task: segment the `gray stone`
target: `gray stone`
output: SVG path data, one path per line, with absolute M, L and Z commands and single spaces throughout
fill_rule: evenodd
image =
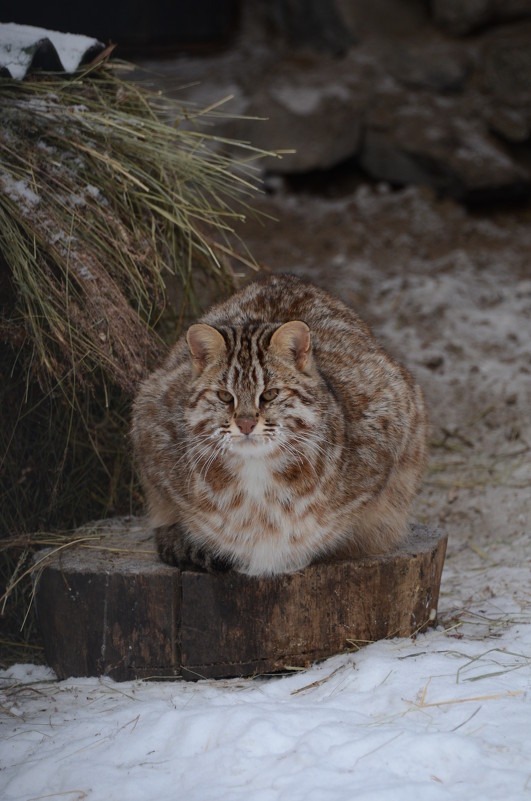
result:
M 491 131 L 504 140 L 513 144 L 524 144 L 531 139 L 531 109 L 517 109 L 501 105 L 493 105 L 485 112 L 485 119 Z
M 531 190 L 531 22 L 527 21 L 491 28 L 470 39 L 451 39 L 430 23 L 427 4 L 406 0 L 374 0 L 366 10 L 348 0 L 334 0 L 334 7 L 350 28 L 358 33 L 361 41 L 340 59 L 308 50 L 287 53 L 284 45 L 273 44 L 257 32 L 243 38 L 241 50 L 218 59 L 202 59 L 200 73 L 180 66 L 181 81 L 194 85 L 195 99 L 205 106 L 228 94 L 235 96 L 227 111 L 248 117 L 222 122 L 214 131 L 270 151 L 284 151 L 282 158 L 269 158 L 256 163 L 268 175 L 323 171 L 353 159 L 377 180 L 403 185 L 423 184 L 458 198 L 475 199 L 517 196 Z M 459 7 L 469 15 L 495 6 L 476 1 L 448 5 L 448 9 Z M 264 14 L 271 10 L 265 0 L 253 0 Z
M 494 96 L 498 100 L 515 105 L 529 106 L 531 102 L 531 24 L 527 24 L 507 27 L 493 33 L 486 39 L 482 52 L 480 68 L 484 89 Z
M 359 64 L 357 70 L 346 70 L 345 65 L 335 61 L 319 61 L 317 67 L 311 63 L 283 62 L 276 71 L 269 72 L 260 86 L 256 88 L 246 112 L 246 116 L 262 118 L 235 121 L 230 130 L 230 134 L 252 142 L 255 146 L 268 150 L 295 151 L 283 154 L 281 159 L 268 159 L 263 165 L 269 171 L 284 174 L 328 169 L 360 153 L 363 119 L 372 91 L 370 77 L 372 70 Z
M 265 10 L 265 21 L 277 36 L 286 41 L 289 46 L 307 48 L 317 51 L 327 52 L 337 55 L 343 54 L 354 44 L 355 38 L 344 22 L 336 7 L 335 0 L 267 0 L 263 5 L 262 14 Z
M 530 176 L 527 170 L 518 164 L 488 132 L 481 121 L 471 116 L 468 102 L 451 98 L 434 98 L 426 93 L 410 93 L 406 103 L 400 94 L 387 98 L 369 113 L 361 158 L 362 167 L 374 178 L 396 184 L 425 184 L 459 198 L 470 198 L 482 194 L 514 193 L 529 184 Z
M 432 0 L 431 4 L 434 21 L 444 29 L 455 35 L 463 35 L 482 27 L 493 23 L 531 16 L 531 0 Z
M 357 2 L 353 0 L 335 0 L 336 7 L 346 25 L 360 42 L 376 38 L 398 41 L 411 35 L 415 36 L 420 29 L 424 32 L 426 24 L 430 21 L 430 16 L 427 2 L 416 0 L 370 0 L 370 2 Z
M 454 43 L 441 42 L 438 36 L 426 36 L 421 44 L 414 43 L 405 48 L 393 48 L 385 59 L 385 65 L 391 75 L 398 81 L 408 87 L 432 90 L 436 92 L 461 92 L 465 87 L 467 79 L 471 71 L 471 61 L 466 52 Z

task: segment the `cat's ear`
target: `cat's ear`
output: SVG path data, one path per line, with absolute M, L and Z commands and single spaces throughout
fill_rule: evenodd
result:
M 186 337 L 194 367 L 199 374 L 204 370 L 208 363 L 225 354 L 226 348 L 224 339 L 220 332 L 208 325 L 204 324 L 193 324 L 187 331 Z
M 311 344 L 310 331 L 307 325 L 301 321 L 296 320 L 287 322 L 278 328 L 274 333 L 271 339 L 270 348 L 295 361 L 297 368 L 302 371 L 306 367 L 311 350 Z

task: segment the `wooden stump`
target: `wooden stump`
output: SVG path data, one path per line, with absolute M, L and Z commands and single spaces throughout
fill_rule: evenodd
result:
M 178 570 L 159 561 L 150 530 L 138 517 L 100 522 L 79 531 L 80 544 L 67 548 L 42 550 L 36 558 L 34 578 L 36 609 L 48 661 L 59 677 L 106 675 L 118 681 L 136 678 L 181 676 L 189 680 L 270 673 L 308 663 L 381 638 L 409 636 L 435 623 L 440 582 L 446 547 L 446 536 L 426 526 L 412 525 L 408 540 L 395 552 L 384 557 L 318 563 L 298 573 L 267 579 L 250 578 L 234 572 L 219 574 Z

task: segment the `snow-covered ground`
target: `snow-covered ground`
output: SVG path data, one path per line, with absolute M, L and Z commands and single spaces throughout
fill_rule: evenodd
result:
M 103 801 L 168 801 L 179 798 L 195 801 L 251 799 L 255 801 L 358 801 L 468 799 L 519 801 L 531 797 L 531 621 L 527 564 L 506 561 L 512 549 L 500 549 L 491 559 L 472 550 L 456 564 L 449 558 L 437 628 L 416 638 L 382 641 L 286 676 L 227 681 L 115 683 L 107 679 L 81 678 L 57 682 L 49 668 L 19 665 L 1 673 L 0 797 L 5 801 L 56 799 Z M 461 590 L 464 584 L 478 594 L 478 602 L 464 609 Z

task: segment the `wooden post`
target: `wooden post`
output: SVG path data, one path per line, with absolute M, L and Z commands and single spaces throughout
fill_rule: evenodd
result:
M 189 680 L 247 675 L 280 671 L 289 666 L 304 666 L 349 648 L 386 637 L 409 636 L 434 624 L 447 539 L 440 532 L 421 525 L 411 526 L 408 540 L 395 553 L 382 557 L 317 563 L 297 573 L 268 579 L 250 578 L 234 572 L 219 574 L 178 570 L 160 562 L 149 530 L 140 518 L 127 518 L 96 523 L 79 531 L 80 544 L 58 551 L 50 548 L 37 554 L 34 576 L 36 609 L 48 661 L 59 676 L 106 675 L 117 680 L 180 676 Z

